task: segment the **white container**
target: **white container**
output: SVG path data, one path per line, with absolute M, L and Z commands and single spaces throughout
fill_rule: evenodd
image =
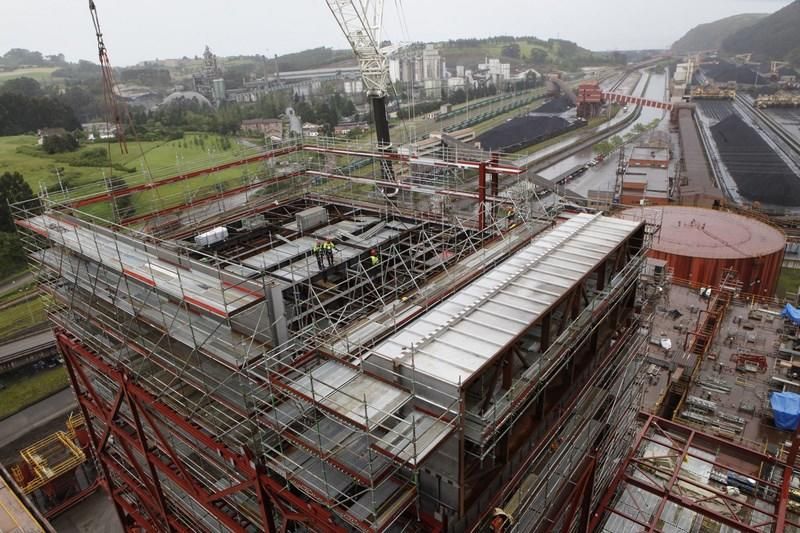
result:
M 316 206 L 296 213 L 296 222 L 300 232 L 305 233 L 317 227 L 324 225 L 328 223 L 328 212 L 324 207 Z
M 194 240 L 197 245 L 206 247 L 225 240 L 228 236 L 228 231 L 226 227 L 217 227 L 196 236 L 195 236 Z

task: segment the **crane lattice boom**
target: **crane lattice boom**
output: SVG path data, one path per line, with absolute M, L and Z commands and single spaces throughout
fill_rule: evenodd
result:
M 388 59 L 381 51 L 381 31 L 383 19 L 383 0 L 326 0 L 328 6 L 352 48 L 359 63 L 365 90 L 369 97 L 382 97 L 387 95 L 389 83 Z

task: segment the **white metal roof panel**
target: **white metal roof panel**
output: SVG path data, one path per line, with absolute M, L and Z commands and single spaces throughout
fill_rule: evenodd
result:
M 92 229 L 71 223 L 49 215 L 41 215 L 23 221 L 22 225 L 45 236 L 52 241 L 122 274 L 153 287 L 171 296 L 207 310 L 220 317 L 225 318 L 238 309 L 259 300 L 263 297 L 233 288 L 225 288 L 220 278 L 198 271 L 181 268 L 160 259 L 155 255 L 121 240 Z
M 528 328 L 632 233 L 639 223 L 580 213 L 535 240 L 531 244 L 444 301 L 377 346 L 375 351 L 378 356 L 392 359 L 403 365 L 451 384 L 457 384 L 468 379 L 481 367 L 500 353 L 508 343 Z

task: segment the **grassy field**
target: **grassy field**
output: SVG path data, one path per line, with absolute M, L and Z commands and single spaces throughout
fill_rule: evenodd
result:
M 785 298 L 787 293 L 795 294 L 800 286 L 800 269 L 787 268 L 785 266 L 781 271 L 776 292 L 776 297 L 781 299 Z
M 69 386 L 68 374 L 62 365 L 55 368 L 43 370 L 31 374 L 15 377 L 13 382 L 0 391 L 0 419 L 3 419 Z
M 35 282 L 31 282 L 27 284 L 19 287 L 12 288 L 12 290 L 2 294 L 0 294 L 0 305 L 5 304 L 13 300 L 29 295 L 37 290 L 37 286 Z
M 46 320 L 45 309 L 45 305 L 46 301 L 44 296 L 39 297 L 19 304 L 0 311 L 0 339 L 4 339 L 16 332 L 45 321 Z
M 165 177 L 187 170 L 213 165 L 221 161 L 229 160 L 241 154 L 244 148 L 232 141 L 229 148 L 224 148 L 221 137 L 214 134 L 198 134 L 186 134 L 183 139 L 170 141 L 129 143 L 127 155 L 122 153 L 118 144 L 111 144 L 111 161 L 117 165 L 114 174 L 125 178 L 127 184 L 131 185 Z M 0 172 L 11 171 L 21 172 L 34 191 L 38 192 L 43 187 L 55 187 L 58 182 L 57 169 L 70 190 L 78 187 L 80 196 L 104 190 L 103 178 L 110 174 L 108 167 L 81 166 L 81 155 L 98 148 L 107 148 L 106 144 L 85 144 L 77 152 L 49 155 L 38 149 L 36 136 L 22 136 L 0 137 Z M 171 206 L 192 192 L 256 169 L 252 168 L 235 168 L 209 176 L 202 176 L 192 180 L 163 187 L 154 191 L 133 195 L 133 202 L 138 211 L 159 200 Z M 104 218 L 111 218 L 111 206 L 106 204 L 98 204 L 87 210 L 91 213 Z M 123 172 L 119 168 L 124 168 L 133 172 Z
M 38 81 L 48 81 L 52 79 L 52 73 L 58 68 L 54 67 L 37 67 L 33 68 L 27 68 L 19 69 L 8 72 L 0 72 L 0 84 L 8 80 L 22 77 L 26 77 L 34 79 Z
M 478 47 L 465 46 L 461 47 L 449 45 L 444 46 L 440 49 L 440 53 L 446 58 L 448 65 L 453 64 L 470 64 L 483 62 L 485 57 L 499 57 L 505 62 L 516 64 L 521 64 L 523 61 L 502 56 L 502 50 L 508 43 L 499 43 L 495 44 L 486 42 L 482 42 Z M 539 49 L 547 53 L 549 60 L 557 59 L 545 45 L 529 43 L 526 39 L 517 39 L 516 43 L 520 46 L 520 50 L 523 57 L 529 58 L 533 48 Z

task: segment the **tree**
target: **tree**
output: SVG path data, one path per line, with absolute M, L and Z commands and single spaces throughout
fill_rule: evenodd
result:
M 525 84 L 526 88 L 532 88 L 536 87 L 538 79 L 536 72 L 532 70 L 527 70 L 525 77 Z
M 0 135 L 16 135 L 28 132 L 33 132 L 41 128 L 54 128 L 59 127 L 72 131 L 80 128 L 80 123 L 71 108 L 59 100 L 48 97 L 31 97 L 15 93 L 0 94 Z
M 18 48 L 13 48 L 4 54 L 0 60 L 0 64 L 9 67 L 15 68 L 23 66 L 41 66 L 45 63 L 41 53 L 36 51 L 30 51 L 26 49 Z
M 593 147 L 593 151 L 600 154 L 606 154 L 612 151 L 613 148 L 608 141 L 603 141 L 596 143 Z
M 532 48 L 530 54 L 530 62 L 534 64 L 543 64 L 547 62 L 549 57 L 547 52 L 539 48 Z
M 15 231 L 14 223 L 9 204 L 26 201 L 35 197 L 31 188 L 19 172 L 4 172 L 0 178 L 0 231 L 5 232 L 11 232 Z
M 513 43 L 503 47 L 501 51 L 501 56 L 506 57 L 517 59 L 521 59 L 521 50 L 519 44 Z
M 49 135 L 44 138 L 42 147 L 46 153 L 51 154 L 76 151 L 78 149 L 79 145 L 75 135 L 69 133 L 61 135 Z
M 9 232 L 0 232 L 0 277 L 5 277 L 15 273 L 23 269 L 26 264 L 25 252 L 18 234 Z
M 457 105 L 466 102 L 466 94 L 463 88 L 458 88 L 450 93 L 448 100 L 449 104 Z
M 135 212 L 135 208 L 130 194 L 115 197 L 114 202 L 114 207 L 118 218 L 123 219 L 132 216 Z M 112 176 L 108 182 L 109 187 L 114 191 L 125 191 L 128 187 L 127 183 L 123 177 Z
M 38 81 L 28 77 L 21 77 L 8 80 L 0 87 L 0 94 L 17 94 L 30 97 L 36 97 L 43 96 L 44 93 Z

